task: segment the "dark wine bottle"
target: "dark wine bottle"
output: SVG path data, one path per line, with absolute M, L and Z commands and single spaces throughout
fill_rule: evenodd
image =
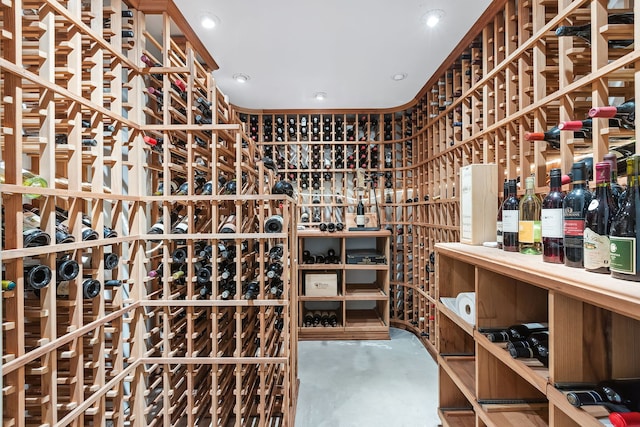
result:
M 112 270 L 118 266 L 119 258 L 118 254 L 114 253 L 104 253 L 104 270 Z M 82 260 L 83 268 L 88 269 L 92 268 L 92 255 L 83 255 Z
M 585 219 L 584 242 L 584 268 L 589 271 L 608 274 L 609 270 L 610 256 L 609 257 L 610 246 L 609 235 L 612 218 L 616 211 L 616 207 L 613 200 L 610 187 L 610 176 L 611 178 L 610 165 L 608 162 L 598 162 L 596 165 L 596 192 L 588 207 Z
M 260 287 L 259 282 L 255 281 L 251 281 L 253 282 L 248 283 L 245 288 L 244 297 L 245 300 L 252 300 L 257 298 L 259 294 L 260 290 L 259 285 Z
M 530 141 L 545 141 L 554 149 L 560 149 L 560 140 L 561 130 L 557 125 L 547 131 L 543 132 L 525 132 L 525 140 Z M 590 140 L 592 138 L 591 133 L 584 130 L 578 130 L 573 133 L 573 139 L 586 139 Z
M 271 263 L 268 268 L 266 275 L 269 279 L 280 278 L 283 272 L 283 265 L 280 263 Z
M 502 220 L 503 218 L 503 250 L 513 252 L 519 252 L 519 247 L 518 235 L 519 231 L 519 201 L 516 193 L 517 183 L 515 179 L 508 180 L 508 196 L 503 205 Z
M 365 208 L 362 199 L 360 195 L 356 211 L 356 219 L 355 217 L 356 226 L 362 228 L 365 226 Z
M 264 228 L 266 233 L 282 233 L 284 224 L 283 217 L 280 215 L 273 215 L 266 219 Z
M 580 38 L 591 44 L 591 22 L 580 26 L 561 26 L 557 28 L 555 32 L 556 36 L 571 36 Z M 610 14 L 608 17 L 608 24 L 634 24 L 634 13 L 621 13 L 619 14 Z M 626 48 L 633 44 L 634 42 L 633 38 L 630 39 L 618 40 L 610 38 L 608 44 L 610 48 Z
M 503 211 L 504 203 L 508 197 L 508 183 L 506 179 L 503 184 L 503 198 L 498 209 L 497 218 L 496 228 L 497 232 L 496 236 L 497 246 L 498 249 L 503 249 Z
M 24 268 L 24 275 L 25 285 L 34 290 L 42 289 L 47 286 L 50 282 L 52 278 L 52 271 L 48 266 L 39 264 L 37 265 L 26 265 Z
M 79 273 L 79 265 L 75 260 L 71 259 L 67 256 L 57 259 L 56 268 L 56 281 L 67 281 L 75 279 Z
M 521 340 L 525 340 L 533 333 L 548 330 L 548 323 L 524 323 L 522 324 L 518 324 L 512 325 L 505 329 L 485 333 L 490 342 L 504 342 Z
M 565 265 L 572 267 L 578 267 L 582 268 L 584 265 L 584 232 L 586 212 L 592 198 L 592 194 L 589 190 L 586 183 L 586 170 L 584 162 L 578 162 L 573 164 L 572 169 L 572 174 L 573 178 L 572 189 L 566 196 L 563 201 L 564 237 Z
M 635 99 L 630 99 L 617 106 L 596 107 L 591 109 L 589 112 L 589 117 L 596 118 L 614 118 L 618 119 L 624 128 L 631 129 L 635 129 Z
M 624 189 L 618 184 L 617 179 L 617 156 L 613 153 L 609 152 L 603 156 L 603 161 L 610 163 L 611 175 L 610 182 L 612 197 L 617 210 L 621 205 L 621 199 Z
M 543 254 L 543 262 L 564 264 L 564 219 L 563 200 L 565 196 L 562 190 L 562 174 L 560 168 L 555 168 L 550 171 L 550 191 L 543 200 L 542 205 L 541 224 L 542 232 Z
M 629 182 L 623 204 L 617 212 L 612 220 L 610 232 L 610 268 L 612 277 L 625 280 L 640 281 L 640 253 L 638 253 L 638 242 L 640 238 L 640 229 L 636 222 L 640 215 L 640 185 L 639 181 L 640 167 L 640 155 L 634 155 L 627 159 L 627 173 Z
M 636 411 L 640 411 L 640 379 L 636 378 L 610 380 L 599 382 L 596 386 L 591 389 L 580 391 L 575 391 L 567 393 L 567 399 L 572 405 L 577 407 L 593 405 L 602 405 L 613 411 L 623 412 Z
M 51 240 L 49 234 L 40 229 L 41 219 L 39 215 L 29 210 L 25 209 L 23 213 L 23 247 L 27 248 L 32 247 L 44 246 L 49 244 Z

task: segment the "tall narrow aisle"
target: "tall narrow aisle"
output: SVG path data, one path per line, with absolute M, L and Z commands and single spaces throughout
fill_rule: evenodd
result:
M 403 330 L 390 328 L 391 340 L 317 341 L 299 341 L 298 357 L 300 386 L 296 414 L 296 427 L 434 427 L 440 424 L 437 413 L 438 399 L 438 370 L 437 365 L 415 335 Z

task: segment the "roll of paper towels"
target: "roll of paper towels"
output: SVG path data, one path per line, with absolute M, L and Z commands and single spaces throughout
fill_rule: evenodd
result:
M 463 292 L 458 294 L 456 298 L 458 315 L 464 320 L 471 325 L 475 325 L 476 309 L 476 303 L 475 292 Z

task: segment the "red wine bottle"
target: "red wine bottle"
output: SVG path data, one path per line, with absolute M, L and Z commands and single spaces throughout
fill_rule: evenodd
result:
M 640 412 L 611 412 L 609 415 L 609 420 L 614 427 L 640 427 Z
M 543 261 L 551 263 L 564 263 L 564 253 L 563 200 L 565 196 L 561 187 L 562 174 L 560 168 L 555 168 L 550 171 L 550 191 L 543 200 L 542 205 L 541 223 L 542 231 L 543 255 Z
M 610 163 L 611 175 L 611 191 L 613 200 L 616 207 L 616 212 L 621 205 L 622 200 L 621 199 L 624 189 L 618 184 L 617 179 L 617 156 L 613 153 L 609 152 L 603 156 L 603 161 Z
M 573 182 L 572 189 L 566 196 L 563 201 L 564 235 L 565 265 L 572 267 L 578 267 L 582 268 L 584 265 L 584 232 L 586 212 L 592 198 L 592 194 L 589 190 L 586 183 L 586 168 L 584 162 L 578 162 L 573 164 L 572 169 Z
M 508 180 L 508 196 L 503 205 L 502 220 L 503 218 L 503 250 L 513 252 L 519 252 L 519 247 L 518 235 L 519 233 L 519 201 L 516 192 L 516 185 L 517 183 L 515 179 Z
M 627 159 L 627 172 L 629 183 L 624 203 L 615 215 L 612 221 L 610 233 L 610 268 L 612 277 L 625 280 L 640 281 L 640 253 L 638 253 L 638 241 L 640 241 L 640 229 L 636 222 L 640 215 L 640 185 L 639 181 L 640 167 L 640 155 L 634 155 Z
M 615 118 L 619 120 L 623 127 L 630 129 L 635 129 L 635 99 L 631 99 L 617 106 L 596 107 L 591 109 L 589 112 L 589 117 L 596 118 Z
M 585 219 L 584 242 L 584 266 L 587 271 L 609 274 L 609 265 L 610 259 L 609 255 L 610 247 L 609 235 L 612 218 L 616 211 L 616 207 L 611 194 L 610 181 L 611 174 L 610 169 L 610 164 L 607 162 L 598 162 L 596 165 L 596 192 L 588 207 Z

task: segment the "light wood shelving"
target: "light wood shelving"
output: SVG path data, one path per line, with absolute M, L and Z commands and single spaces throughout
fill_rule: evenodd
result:
M 304 230 L 299 232 L 299 287 L 298 291 L 299 309 L 298 325 L 300 339 L 389 339 L 389 231 L 357 231 L 326 233 L 315 230 Z M 335 275 L 337 294 L 328 296 L 315 296 L 307 295 L 307 274 L 319 274 L 326 273 Z M 352 251 L 371 250 L 385 257 L 385 263 L 353 264 L 347 261 L 347 254 Z M 318 325 L 312 326 L 305 324 L 305 316 L 315 312 L 335 312 L 337 317 L 337 325 Z M 308 263 L 303 253 L 308 252 L 315 262 L 318 256 L 326 258 L 329 250 L 335 251 L 337 263 Z
M 640 324 L 637 307 L 640 302 L 640 292 L 628 283 L 609 277 L 559 265 L 552 269 L 536 257 L 458 243 L 436 244 L 438 297 L 454 297 L 461 292 L 476 292 L 476 309 L 475 324 L 466 323 L 458 313 L 440 306 L 438 322 L 439 334 L 440 395 L 441 417 L 444 423 L 455 426 L 478 422 L 484 425 L 547 425 L 594 426 L 603 425 L 602 419 L 607 419 L 607 410 L 582 410 L 570 405 L 564 392 L 556 388 L 556 384 L 595 382 L 611 378 L 636 377 L 639 373 L 636 362 L 637 350 L 634 343 Z M 502 345 L 489 341 L 481 331 L 526 322 L 549 322 L 550 355 L 548 368 L 536 359 L 513 359 Z M 503 400 L 522 400 L 527 402 L 517 404 L 491 403 Z
M 295 201 L 286 196 L 269 194 L 275 179 L 210 74 L 217 66 L 171 2 L 73 1 L 17 1 L 0 3 L 2 107 L 1 159 L 4 163 L 2 191 L 2 278 L 15 281 L 15 289 L 2 291 L 3 425 L 237 425 L 293 425 L 297 387 L 297 275 L 295 256 L 297 252 Z M 23 237 L 27 201 L 39 213 L 41 230 L 50 236 L 50 243 L 32 248 Z M 51 271 L 51 283 L 35 293 L 23 268 L 36 263 Z M 59 283 L 63 260 L 77 261 L 77 277 Z M 48 181 L 42 189 L 23 185 L 23 168 Z M 266 268 L 271 261 L 284 264 L 281 278 L 266 279 Z M 284 230 L 275 234 L 264 227 L 268 217 L 280 216 Z M 101 285 L 90 299 L 82 283 L 91 277 Z M 75 242 L 65 243 L 56 238 L 56 233 L 68 229 Z M 115 268 L 107 264 L 106 254 L 119 255 Z M 62 210 L 68 219 L 62 227 L 57 225 Z M 281 255 L 276 260 L 268 254 L 279 247 Z M 202 191 L 208 181 L 213 183 L 208 194 Z M 178 191 L 168 183 L 186 184 Z M 88 229 L 96 230 L 92 239 L 87 239 Z M 223 274 L 234 267 L 238 274 Z M 150 57 L 151 67 L 140 58 Z

